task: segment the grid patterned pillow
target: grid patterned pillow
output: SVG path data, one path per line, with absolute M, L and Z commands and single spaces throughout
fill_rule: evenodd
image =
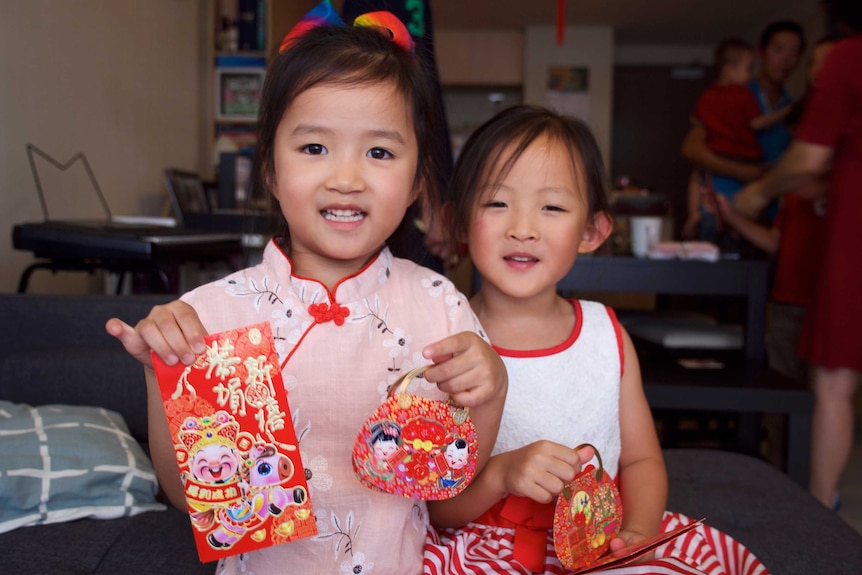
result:
M 23 526 L 63 522 L 85 517 L 105 519 L 134 515 L 145 511 L 165 509 L 155 500 L 158 484 L 152 464 L 140 446 L 131 435 L 121 415 L 104 408 L 57 405 L 33 407 L 0 400 L 0 534 Z

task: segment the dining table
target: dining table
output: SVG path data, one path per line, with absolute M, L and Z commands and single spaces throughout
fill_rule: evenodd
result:
M 725 362 L 718 368 L 688 368 L 671 356 L 658 360 L 651 358 L 641 366 L 645 393 L 652 409 L 683 411 L 722 411 L 737 414 L 737 439 L 739 451 L 759 454 L 762 432 L 760 414 L 779 413 L 787 418 L 783 441 L 785 451 L 784 470 L 801 485 L 806 486 L 808 481 L 811 416 L 813 408 L 813 395 L 808 386 L 767 368 L 764 340 L 768 294 L 772 270 L 771 261 L 758 259 L 720 259 L 713 261 L 639 258 L 631 256 L 582 255 L 558 285 L 558 292 L 575 298 L 579 292 L 650 293 L 660 295 L 688 295 L 717 298 L 745 298 L 743 347 L 738 360 Z

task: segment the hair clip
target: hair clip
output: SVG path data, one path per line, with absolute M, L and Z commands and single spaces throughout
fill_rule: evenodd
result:
M 287 49 L 293 40 L 302 36 L 311 29 L 322 26 L 330 26 L 337 27 L 344 26 L 344 23 L 340 16 L 335 10 L 329 0 L 323 0 L 309 11 L 303 17 L 288 33 L 283 39 L 279 48 L 279 53 L 284 53 Z
M 392 13 L 385 11 L 376 11 L 360 15 L 353 22 L 354 27 L 370 27 L 375 28 L 386 35 L 398 46 L 411 55 L 415 54 L 414 43 L 412 37 L 404 24 Z M 310 30 L 322 26 L 341 27 L 345 25 L 342 19 L 332 6 L 330 0 L 323 0 L 308 12 L 290 31 L 284 38 L 279 47 L 279 53 L 284 53 L 296 39 L 301 37 Z
M 413 39 L 406 27 L 395 15 L 387 11 L 376 11 L 363 14 L 357 17 L 353 22 L 353 26 L 358 27 L 373 27 L 385 32 L 394 43 L 411 55 L 415 54 Z

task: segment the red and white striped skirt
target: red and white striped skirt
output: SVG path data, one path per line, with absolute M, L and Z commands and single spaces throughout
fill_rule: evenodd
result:
M 746 547 L 728 535 L 706 524 L 702 524 L 656 549 L 654 560 L 606 570 L 601 573 L 619 575 L 768 575 L 769 571 Z M 429 575 L 462 575 L 507 574 L 530 575 L 534 574 L 513 558 L 515 529 L 471 523 L 461 529 L 429 530 L 424 556 L 424 574 Z M 544 575 L 564 575 L 570 572 L 561 565 L 554 551 L 552 530 L 548 533 L 544 570 Z M 678 513 L 665 512 L 661 528 L 663 533 L 693 522 L 690 518 Z

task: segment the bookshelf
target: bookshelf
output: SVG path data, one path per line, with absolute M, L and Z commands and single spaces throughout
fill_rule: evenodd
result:
M 202 59 L 201 68 L 201 155 L 199 159 L 200 173 L 204 180 L 215 180 L 218 154 L 227 144 L 226 140 L 219 141 L 219 135 L 226 135 L 241 152 L 253 149 L 256 124 L 256 115 L 248 101 L 249 96 L 262 80 L 262 72 L 269 58 L 277 48 L 281 40 L 299 19 L 316 4 L 318 0 L 200 0 L 202 25 L 200 42 Z M 220 97 L 221 88 L 226 88 L 237 97 L 228 103 Z M 256 22 L 248 15 L 249 9 L 254 11 Z M 235 24 L 235 33 L 227 32 Z

